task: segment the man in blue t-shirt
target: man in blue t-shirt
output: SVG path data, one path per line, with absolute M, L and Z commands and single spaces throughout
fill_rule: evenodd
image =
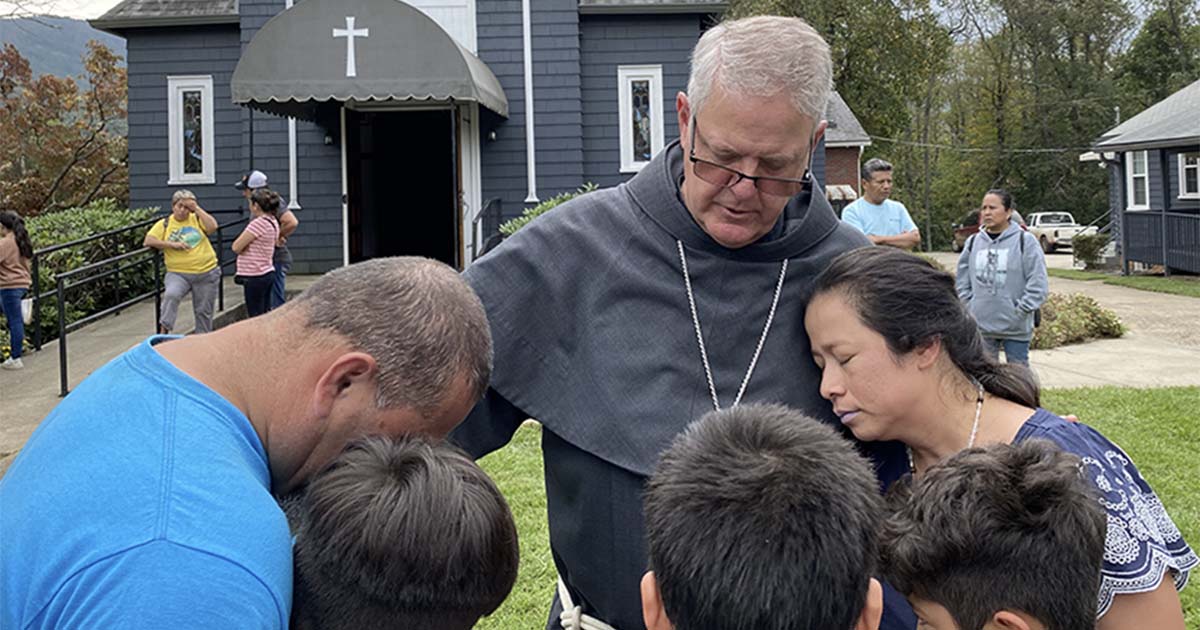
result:
M 876 245 L 885 245 L 910 250 L 920 245 L 920 233 L 903 203 L 889 199 L 892 189 L 893 164 L 878 158 L 867 160 L 862 169 L 862 197 L 847 206 L 843 211 L 842 220 L 860 230 Z
M 63 628 L 170 628 L 286 628 L 292 596 L 292 543 L 287 520 L 273 497 L 300 487 L 359 436 L 420 433 L 440 439 L 459 423 L 485 390 L 491 370 L 491 338 L 482 305 L 467 284 L 448 266 L 423 258 L 375 259 L 329 272 L 298 298 L 273 312 L 196 337 L 151 337 L 92 374 L 41 423 L 0 482 L 0 628 L 17 630 Z M 277 378 L 279 366 L 287 366 L 287 378 Z

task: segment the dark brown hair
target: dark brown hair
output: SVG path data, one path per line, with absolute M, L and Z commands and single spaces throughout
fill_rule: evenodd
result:
M 650 567 L 655 573 L 666 614 L 677 630 L 783 630 L 795 628 L 850 628 L 861 614 L 877 557 L 876 524 L 883 507 L 875 478 L 866 460 L 833 428 L 786 407 L 775 405 L 743 405 L 706 415 L 681 434 L 665 452 L 647 486 L 644 508 Z
M 312 480 L 299 496 L 284 502 L 295 537 L 293 626 L 316 630 L 377 630 L 396 628 L 411 630 L 469 630 L 481 616 L 492 613 L 503 601 L 515 583 L 518 564 L 517 528 L 505 499 L 489 477 L 463 452 L 445 442 L 415 436 L 394 440 L 375 436 L 353 444 L 325 471 Z
M 835 292 L 845 296 L 864 324 L 882 336 L 893 354 L 899 357 L 939 339 L 945 353 L 958 369 L 968 377 L 976 380 L 992 395 L 1033 408 L 1040 406 L 1040 389 L 1028 368 L 1017 364 L 1001 364 L 985 347 L 976 322 L 956 294 L 954 277 L 918 256 L 889 247 L 865 247 L 839 255 L 814 282 L 812 296 Z
M 20 215 L 13 211 L 7 210 L 0 212 L 0 224 L 13 233 L 21 257 L 28 259 L 33 259 L 34 251 L 31 239 L 26 229 L 24 221 Z
M 1105 542 L 1107 517 L 1092 486 L 1081 474 L 1078 458 L 1043 440 L 1030 440 L 1014 445 L 1002 444 L 964 450 L 928 470 L 922 477 L 897 483 L 888 494 L 890 513 L 880 530 L 882 575 L 904 595 L 915 596 L 943 605 L 963 630 L 982 628 L 998 611 L 1019 611 L 1031 615 L 1047 627 L 1062 630 L 1090 630 L 1094 629 Z

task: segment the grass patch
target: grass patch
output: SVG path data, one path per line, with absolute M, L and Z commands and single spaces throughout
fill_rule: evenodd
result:
M 475 629 L 488 630 L 505 630 L 517 628 L 544 628 L 556 582 L 556 573 L 549 546 L 545 488 L 541 450 L 541 425 L 526 423 L 516 433 L 513 440 L 505 447 L 480 460 L 480 465 L 495 481 L 506 497 L 515 517 L 519 532 L 520 562 L 517 582 L 511 594 L 497 611 L 479 622 Z
M 1127 287 L 1141 290 L 1200 298 L 1200 278 L 1183 276 L 1179 277 L 1147 276 L 1113 276 L 1103 280 L 1107 284 Z
M 1085 281 L 1099 280 L 1103 280 L 1109 277 L 1107 274 L 1097 272 L 1069 269 L 1047 268 L 1048 275 L 1065 279 Z
M 1042 405 L 1058 414 L 1074 413 L 1084 422 L 1094 427 L 1126 451 L 1167 508 L 1168 512 L 1193 550 L 1200 549 L 1200 467 L 1200 421 L 1194 410 L 1200 407 L 1200 387 L 1145 389 L 1107 387 L 1058 390 L 1046 390 Z M 1187 628 L 1200 628 L 1200 582 L 1193 571 L 1193 578 L 1181 594 Z
M 1200 277 L 1188 276 L 1172 276 L 1140 275 L 1124 276 L 1100 272 L 1068 269 L 1047 268 L 1047 272 L 1050 276 L 1073 280 L 1086 281 L 1100 280 L 1106 284 L 1148 291 L 1200 298 Z
M 1059 414 L 1073 413 L 1121 446 L 1133 459 L 1166 506 L 1172 518 L 1194 550 L 1200 545 L 1200 465 L 1200 420 L 1193 411 L 1200 407 L 1200 387 L 1145 389 L 1105 387 L 1045 391 L 1043 405 Z M 554 588 L 555 572 L 549 548 L 539 426 L 530 423 L 519 429 L 512 443 L 479 462 L 504 492 L 514 512 L 520 533 L 521 561 L 517 584 L 508 599 L 495 614 L 480 621 L 476 629 L 543 628 Z M 1200 628 L 1200 574 L 1181 593 L 1187 628 Z

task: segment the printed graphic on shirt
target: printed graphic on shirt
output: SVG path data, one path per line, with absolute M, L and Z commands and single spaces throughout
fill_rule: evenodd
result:
M 204 237 L 200 231 L 191 226 L 184 226 L 172 232 L 168 238 L 168 242 L 184 242 L 190 248 L 194 248 Z
M 980 249 L 975 252 L 976 259 L 974 267 L 976 280 L 985 288 L 989 288 L 994 292 L 1004 287 L 1006 283 L 1009 250 L 1005 249 Z

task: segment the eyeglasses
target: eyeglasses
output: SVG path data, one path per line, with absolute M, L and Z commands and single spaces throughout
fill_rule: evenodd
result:
M 744 179 L 751 181 L 759 192 L 769 195 L 783 197 L 791 197 L 799 193 L 808 185 L 810 172 L 806 169 L 802 178 L 797 179 L 763 176 L 752 176 L 711 161 L 696 157 L 694 149 L 697 130 L 697 120 L 693 115 L 692 120 L 689 160 L 693 163 L 693 170 L 697 177 L 706 182 L 724 188 L 731 188 Z

